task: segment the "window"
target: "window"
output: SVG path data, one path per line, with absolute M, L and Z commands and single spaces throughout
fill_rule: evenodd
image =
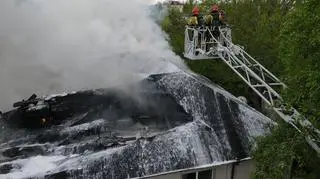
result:
M 198 179 L 211 179 L 212 177 L 212 170 L 205 170 L 207 171 L 202 171 L 198 173 Z
M 185 174 L 182 175 L 182 179 L 212 179 L 212 172 L 214 171 L 210 170 L 207 170 L 203 171 L 197 172 Z
M 196 173 L 190 173 L 182 175 L 182 179 L 196 179 Z

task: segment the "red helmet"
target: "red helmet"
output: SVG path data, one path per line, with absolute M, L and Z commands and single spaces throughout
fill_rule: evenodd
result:
M 199 15 L 199 8 L 198 7 L 194 7 L 192 11 L 193 15 Z
M 217 5 L 213 5 L 211 9 L 212 12 L 219 11 L 219 6 Z

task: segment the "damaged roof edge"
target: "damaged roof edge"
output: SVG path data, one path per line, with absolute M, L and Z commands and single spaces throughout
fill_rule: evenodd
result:
M 165 175 L 177 173 L 186 172 L 194 172 L 199 170 L 210 169 L 210 168 L 220 166 L 229 164 L 234 163 L 240 162 L 247 161 L 251 160 L 251 157 L 247 157 L 239 160 L 231 160 L 220 162 L 215 162 L 211 164 L 208 164 L 195 167 L 182 169 L 170 171 L 168 172 L 164 172 L 156 174 L 141 177 L 131 178 L 134 179 L 144 179 L 154 177 Z

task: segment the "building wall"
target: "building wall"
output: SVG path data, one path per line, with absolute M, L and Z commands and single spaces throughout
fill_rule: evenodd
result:
M 235 174 L 235 178 L 233 179 L 243 179 L 247 178 L 249 179 L 252 172 L 254 172 L 255 168 L 253 161 L 249 160 L 245 161 L 243 161 L 239 167 L 236 167 Z
M 150 178 L 151 179 L 181 179 L 181 173 L 174 173 L 176 174 L 171 174 L 158 176 Z
M 156 176 L 152 177 L 148 177 L 148 178 L 153 179 L 231 179 L 232 173 L 232 169 L 233 163 L 228 163 L 230 164 L 226 164 L 212 167 L 198 169 L 194 169 L 187 171 L 173 173 Z M 250 174 L 254 171 L 254 165 L 252 161 L 250 160 L 245 160 L 247 161 L 242 161 L 236 165 L 235 164 L 234 173 L 234 179 L 248 179 L 250 178 Z M 208 171 L 210 170 L 211 175 L 201 175 L 200 172 Z

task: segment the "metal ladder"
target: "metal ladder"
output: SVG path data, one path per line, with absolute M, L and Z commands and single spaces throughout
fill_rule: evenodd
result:
M 264 102 L 273 107 L 273 109 L 283 120 L 291 125 L 301 133 L 304 134 L 306 140 L 311 147 L 320 155 L 320 130 L 316 129 L 309 120 L 305 118 L 295 109 L 284 102 L 279 93 L 280 93 L 281 88 L 286 88 L 286 85 L 283 83 L 274 75 L 259 63 L 239 46 L 234 44 L 228 39 L 223 31 L 219 27 L 220 36 L 219 40 L 214 37 L 210 29 L 205 29 L 209 32 L 210 36 L 217 45 L 215 48 L 211 48 L 206 54 L 215 53 L 252 89 L 255 93 L 261 97 Z M 224 46 L 220 43 L 223 42 Z

